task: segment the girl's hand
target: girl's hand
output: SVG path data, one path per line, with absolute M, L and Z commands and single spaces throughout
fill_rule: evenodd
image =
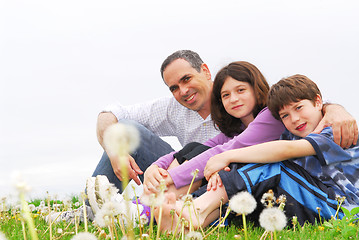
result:
M 154 164 L 147 168 L 146 172 L 145 170 L 144 178 L 144 182 L 143 184 L 145 189 L 149 191 L 150 192 L 156 193 L 159 189 L 160 181 L 167 177 L 168 176 L 168 172 L 164 169 L 161 168 Z
M 218 187 L 222 187 L 223 185 L 222 181 L 217 171 L 216 173 L 215 173 L 209 178 L 207 186 L 207 191 L 213 190 L 214 192 L 217 188 L 218 185 Z
M 207 180 L 208 182 L 209 180 L 209 178 L 215 173 L 220 171 L 228 166 L 227 162 L 220 156 L 222 154 L 218 154 L 210 158 L 206 165 L 205 169 L 204 170 L 204 175 Z

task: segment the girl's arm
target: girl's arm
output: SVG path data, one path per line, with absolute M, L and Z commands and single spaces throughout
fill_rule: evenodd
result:
M 297 158 L 311 155 L 315 155 L 316 153 L 310 142 L 304 139 L 299 140 L 282 140 L 269 142 L 256 145 L 239 149 L 230 150 L 216 155 L 210 158 L 205 167 L 204 174 L 207 180 L 214 173 L 219 171 L 227 167 L 231 163 L 270 163 L 277 162 L 293 158 Z

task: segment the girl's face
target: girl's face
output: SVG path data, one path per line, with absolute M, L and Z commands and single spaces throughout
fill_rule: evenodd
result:
M 226 111 L 231 115 L 236 118 L 240 118 L 244 125 L 248 127 L 248 124 L 254 120 L 253 111 L 256 105 L 256 100 L 254 90 L 252 86 L 249 83 L 236 80 L 231 77 L 227 77 L 222 87 L 221 92 L 221 97 L 223 105 Z

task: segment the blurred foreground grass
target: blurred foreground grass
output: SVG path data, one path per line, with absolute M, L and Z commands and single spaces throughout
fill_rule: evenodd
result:
M 288 227 L 277 233 L 277 239 L 359 239 L 359 225 L 354 216 L 359 210 L 355 209 L 350 212 L 345 210 L 346 217 L 341 220 L 331 220 L 320 224 L 299 226 L 293 227 Z M 31 215 L 34 220 L 36 231 L 39 239 L 43 240 L 52 239 L 71 239 L 79 232 L 85 232 L 84 222 L 75 224 L 62 221 L 51 223 L 51 232 L 49 223 L 44 220 L 48 213 L 33 209 Z M 8 240 L 31 239 L 30 233 L 27 229 L 26 222 L 22 220 L 22 216 L 19 208 L 15 206 L 7 209 L 2 208 L 0 219 L 0 230 L 5 235 Z M 205 239 L 244 239 L 244 235 L 242 226 L 232 226 L 228 227 L 220 227 Z M 89 222 L 88 225 L 88 232 L 92 233 L 99 239 L 110 239 L 109 228 L 101 228 Z M 249 223 L 248 230 L 248 239 L 261 239 L 264 232 L 264 228 L 255 227 Z M 59 201 L 49 201 L 50 209 L 45 202 L 45 206 L 53 211 L 63 211 L 64 204 Z M 147 237 L 140 238 L 140 232 L 139 227 L 135 228 L 135 239 L 151 239 L 155 239 L 157 230 L 155 225 L 151 238 Z M 121 239 L 122 237 L 120 226 L 115 224 L 116 234 L 114 239 Z M 76 209 L 79 205 L 78 198 L 74 197 L 71 201 L 71 208 Z M 42 200 L 34 200 L 29 203 L 37 208 L 46 201 Z M 162 234 L 159 239 L 173 239 L 172 235 L 166 235 Z M 147 225 L 142 232 L 147 234 L 151 231 Z M 265 239 L 273 239 L 272 234 L 268 234 Z M 178 235 L 175 239 L 182 239 L 182 235 Z M 198 239 L 196 238 L 183 238 L 186 239 Z

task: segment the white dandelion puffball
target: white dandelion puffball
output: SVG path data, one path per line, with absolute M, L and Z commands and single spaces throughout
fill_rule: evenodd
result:
M 287 222 L 286 216 L 285 215 L 283 211 L 276 207 L 272 207 L 274 208 L 267 208 L 263 210 L 259 217 L 259 222 L 262 227 L 268 231 L 274 232 L 275 231 L 280 231 L 286 226 Z
M 6 236 L 0 231 L 0 240 L 7 240 Z
M 90 233 L 86 232 L 81 232 L 75 235 L 75 236 L 70 239 L 72 240 L 98 240 L 96 236 Z
M 138 130 L 134 126 L 130 125 L 120 124 L 122 123 L 118 123 L 111 125 L 105 130 L 103 138 L 104 144 L 109 155 L 117 155 L 120 149 L 127 146 L 128 149 L 124 149 L 130 153 L 131 153 L 136 150 L 140 142 L 140 138 Z
M 194 231 L 192 231 L 188 233 L 185 237 L 186 240 L 202 240 L 203 238 L 202 234 L 200 232 Z
M 246 215 L 252 213 L 255 209 L 257 205 L 257 203 L 254 197 L 249 193 L 245 191 L 241 192 L 240 192 L 235 195 L 230 199 L 229 204 L 230 209 L 238 214 L 244 214 Z

